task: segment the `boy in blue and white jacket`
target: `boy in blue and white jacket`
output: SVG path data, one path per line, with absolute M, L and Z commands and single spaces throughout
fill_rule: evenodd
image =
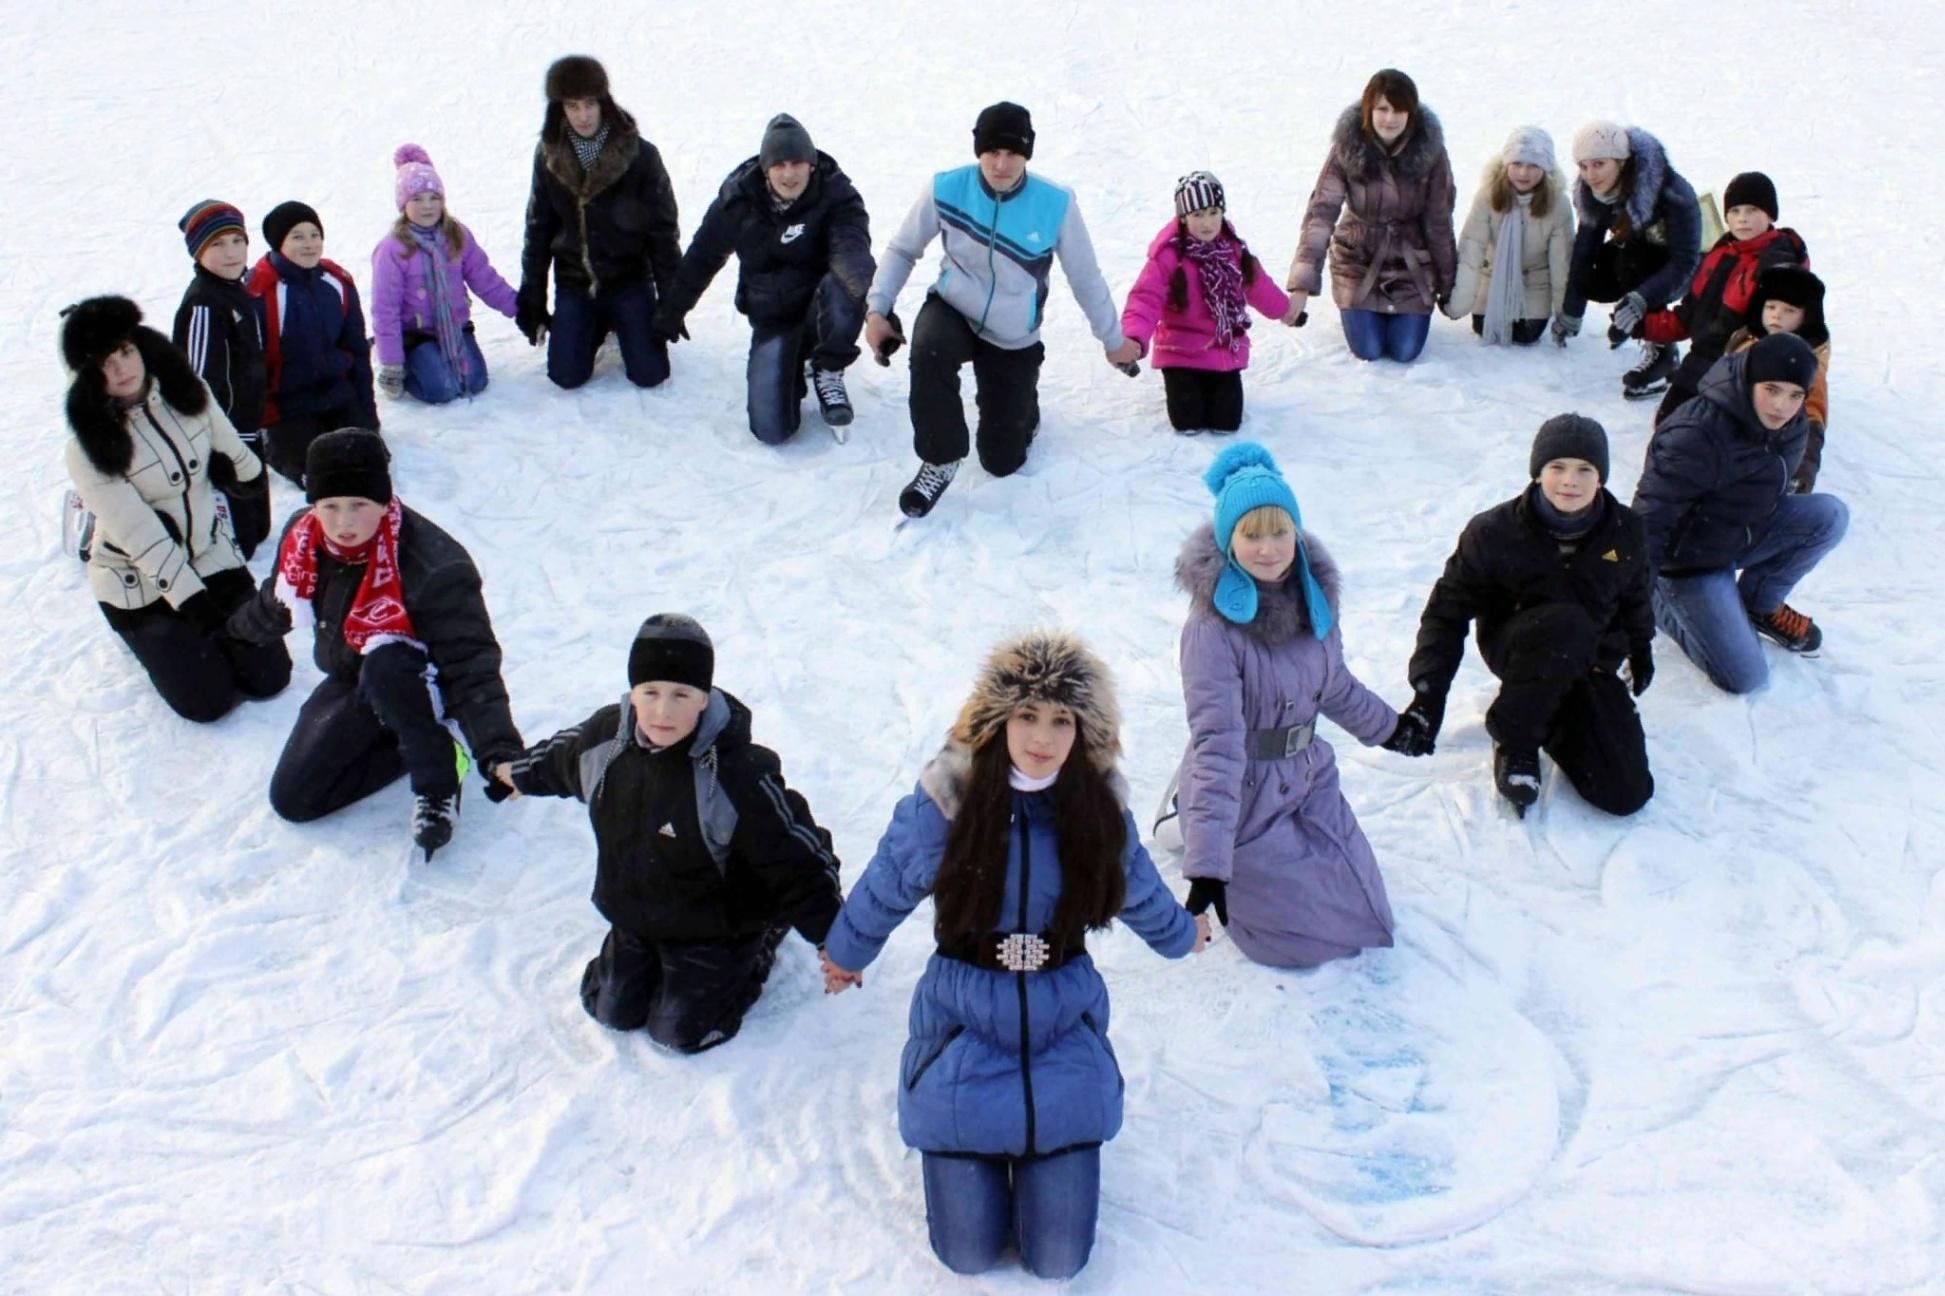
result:
M 910 408 L 921 469 L 899 498 L 902 511 L 913 518 L 928 514 L 968 453 L 968 429 L 959 391 L 959 369 L 973 364 L 980 413 L 976 447 L 982 466 L 995 476 L 1008 476 L 1022 465 L 1038 422 L 1037 381 L 1045 350 L 1038 337 L 1055 257 L 1112 364 L 1127 365 L 1139 356 L 1139 345 L 1124 339 L 1113 295 L 1100 272 L 1076 199 L 1066 187 L 1026 173 L 1035 138 L 1029 112 L 1004 101 L 982 110 L 973 131 L 977 163 L 934 176 L 884 251 L 867 298 L 866 343 L 882 365 L 902 338 L 893 310 L 897 296 L 933 238 L 941 238 L 942 265 L 915 322 L 912 340 Z

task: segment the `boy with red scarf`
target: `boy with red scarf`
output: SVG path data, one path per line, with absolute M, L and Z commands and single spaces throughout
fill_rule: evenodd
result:
M 412 837 L 428 858 L 451 839 L 468 758 L 444 724 L 456 720 L 474 759 L 492 766 L 524 751 L 500 673 L 501 655 L 482 596 L 479 575 L 463 546 L 393 497 L 386 445 L 376 433 L 346 428 L 317 437 L 306 454 L 305 483 L 310 506 L 285 525 L 274 570 L 257 595 L 231 618 L 231 633 L 266 643 L 300 623 L 314 627 L 314 660 L 326 676 L 303 706 L 271 781 L 270 801 L 279 815 L 292 822 L 310 822 L 367 796 L 406 773 L 415 797 Z

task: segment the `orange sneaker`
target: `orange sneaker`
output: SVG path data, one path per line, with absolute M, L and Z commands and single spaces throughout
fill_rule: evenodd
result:
M 1785 604 L 1765 616 L 1751 613 L 1751 623 L 1758 633 L 1790 651 L 1804 655 L 1816 655 L 1822 640 L 1821 632 L 1811 618 Z

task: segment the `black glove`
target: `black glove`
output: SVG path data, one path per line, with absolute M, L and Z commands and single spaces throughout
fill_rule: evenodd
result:
M 212 595 L 205 589 L 198 591 L 180 604 L 177 609 L 178 613 L 188 619 L 205 632 L 214 633 L 222 630 L 225 620 L 224 614 Z
M 895 312 L 887 312 L 886 319 L 892 330 L 892 334 L 874 353 L 875 360 L 881 366 L 889 366 L 890 358 L 906 343 L 901 321 Z
M 281 639 L 293 628 L 290 609 L 276 597 L 273 586 L 260 587 L 255 596 L 238 606 L 228 618 L 223 630 L 229 637 L 260 645 L 268 645 Z
M 544 297 L 530 296 L 524 293 L 517 300 L 515 319 L 517 328 L 533 346 L 541 345 L 541 332 L 551 327 L 551 317 L 546 309 Z
M 1645 693 L 1654 675 L 1654 667 L 1650 643 L 1643 642 L 1630 651 L 1627 661 L 1630 681 L 1633 696 L 1638 697 Z
M 652 326 L 655 336 L 665 344 L 672 345 L 690 338 L 682 319 L 671 314 L 658 313 Z
M 1218 920 L 1226 927 L 1229 923 L 1226 901 L 1226 882 L 1211 878 L 1192 878 L 1190 882 L 1190 890 L 1185 906 L 1189 914 L 1199 916 L 1213 906 Z
M 1414 699 L 1402 714 L 1391 736 L 1382 744 L 1386 749 L 1410 756 L 1430 755 L 1434 752 L 1436 739 L 1441 729 L 1445 704 L 1444 696 L 1421 689 L 1415 691 Z

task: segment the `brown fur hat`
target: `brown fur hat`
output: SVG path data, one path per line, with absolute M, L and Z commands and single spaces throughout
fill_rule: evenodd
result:
M 559 103 L 565 100 L 586 98 L 608 100 L 610 93 L 608 78 L 603 65 L 593 57 L 584 55 L 569 55 L 558 59 L 548 68 L 545 78 L 545 96 L 550 103 Z
M 951 740 L 976 750 L 1002 731 L 1013 709 L 1029 700 L 1065 706 L 1074 713 L 1093 764 L 1101 771 L 1111 771 L 1120 752 L 1121 717 L 1110 674 L 1105 664 L 1074 635 L 1063 630 L 1036 629 L 1003 641 L 991 650 L 951 731 Z

